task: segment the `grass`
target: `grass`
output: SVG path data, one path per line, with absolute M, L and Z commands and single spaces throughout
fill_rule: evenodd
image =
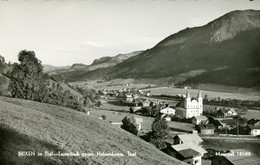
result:
M 244 100 L 255 100 L 255 101 L 259 100 L 260 96 L 260 92 L 257 90 L 248 90 L 246 93 L 245 91 L 229 92 L 231 91 L 225 92 L 209 91 L 205 90 L 201 90 L 203 98 L 206 94 L 207 94 L 210 99 L 219 97 L 224 99 L 228 98 Z M 186 90 L 181 88 L 166 87 L 163 87 L 159 88 L 155 88 L 147 89 L 145 90 L 150 90 L 152 95 L 159 95 L 163 94 L 170 95 L 174 96 L 179 94 L 184 95 L 186 94 Z M 191 89 L 189 90 L 191 97 L 196 97 L 198 92 L 198 90 L 196 89 Z
M 1 148 L 0 152 L 1 158 L 1 164 L 116 164 L 126 164 L 130 165 L 135 164 L 181 164 L 183 163 L 159 151 L 155 147 L 139 138 L 121 129 L 116 128 L 107 122 L 74 110 L 42 103 L 4 97 L 0 97 L 0 114 L 1 142 L 0 144 Z M 41 151 L 39 152 L 50 151 L 74 152 L 95 153 L 99 151 L 107 153 L 112 152 L 125 154 L 126 156 L 122 157 L 103 157 L 99 156 L 83 157 L 59 157 L 55 156 L 51 157 L 17 157 L 17 151 L 25 151 L 23 150 Z M 127 157 L 127 151 L 138 153 L 136 157 Z

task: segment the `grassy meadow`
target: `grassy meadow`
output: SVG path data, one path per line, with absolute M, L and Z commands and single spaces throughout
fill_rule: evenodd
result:
M 203 98 L 207 93 L 209 99 L 211 99 L 219 97 L 225 99 L 229 98 L 233 99 L 248 100 L 256 100 L 254 101 L 260 100 L 260 91 L 256 90 L 247 90 L 249 91 L 244 90 L 235 92 L 228 91 L 230 92 L 209 91 L 205 90 L 201 90 Z M 187 91 L 187 90 L 182 88 L 166 87 L 160 87 L 156 88 L 149 88 L 145 90 L 150 90 L 152 95 L 160 95 L 162 94 L 175 96 L 176 95 L 185 95 Z M 198 90 L 196 89 L 189 89 L 189 91 L 191 95 L 191 97 L 196 97 L 198 92 Z
M 70 109 L 52 105 L 30 101 L 8 98 L 4 97 L 0 97 L 0 121 L 1 137 L 0 164 L 85 164 L 111 164 L 115 165 L 120 164 L 129 164 L 127 165 L 138 164 L 142 165 L 145 164 L 181 164 L 183 163 L 157 150 L 155 147 L 139 138 L 121 129 L 116 128 L 106 121 L 100 120 L 96 117 L 87 115 L 84 113 Z M 44 156 L 18 157 L 18 151 L 34 151 L 38 152 L 53 151 L 54 153 L 59 151 L 64 152 L 95 153 L 97 152 L 112 153 L 123 153 L 125 157 L 111 156 L 91 156 L 87 157 L 79 156 L 74 157 L 68 156 L 61 157 L 57 156 Z M 127 151 L 136 152 L 137 156 L 133 157 L 127 156 Z

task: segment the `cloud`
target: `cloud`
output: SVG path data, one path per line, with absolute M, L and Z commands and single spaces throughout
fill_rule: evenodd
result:
M 90 41 L 85 41 L 87 42 L 79 43 L 79 45 L 84 46 L 93 47 L 102 48 L 111 47 L 119 45 L 118 43 L 112 42 L 104 42 Z

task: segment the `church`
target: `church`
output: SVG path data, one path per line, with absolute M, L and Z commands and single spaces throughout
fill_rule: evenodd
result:
M 186 97 L 176 105 L 175 109 L 176 111 L 175 115 L 180 117 L 183 118 L 192 118 L 194 116 L 201 116 L 203 112 L 203 100 L 200 89 L 198 92 L 197 98 L 191 98 L 188 90 L 187 89 Z

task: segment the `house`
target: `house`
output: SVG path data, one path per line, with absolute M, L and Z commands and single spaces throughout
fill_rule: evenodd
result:
M 160 113 L 170 115 L 170 114 L 175 115 L 175 112 L 176 110 L 172 108 L 168 107 L 162 109 L 161 108 Z
M 233 109 L 235 108 L 226 109 L 225 108 L 217 110 L 216 115 L 216 117 L 222 118 L 231 117 L 237 116 L 237 112 Z
M 175 152 L 175 158 L 179 159 L 180 160 L 189 164 L 196 165 L 201 165 L 201 159 L 202 155 L 198 152 L 194 150 L 189 148 L 189 149 L 180 150 Z
M 259 165 L 260 163 L 260 158 L 250 151 L 243 149 L 240 149 L 236 150 L 230 150 L 230 152 L 229 153 L 221 154 L 218 156 L 214 156 L 212 159 L 212 165 Z
M 141 130 L 141 126 L 143 122 L 143 118 L 138 117 L 134 117 L 135 122 L 137 125 L 137 130 L 140 131 Z
M 199 144 L 203 142 L 203 141 L 197 133 L 193 133 L 191 134 L 187 134 L 177 135 L 173 138 L 174 142 L 174 144 L 182 144 L 194 142 L 196 144 L 201 145 Z
M 125 97 L 126 102 L 133 102 L 134 99 L 133 98 L 131 94 L 126 94 Z
M 234 108 L 230 108 L 230 109 L 226 111 L 228 112 L 226 112 L 228 116 L 235 117 L 233 116 L 237 116 L 237 113 Z
M 200 124 L 202 125 L 196 125 L 195 128 L 198 132 L 198 133 L 205 134 L 209 135 L 214 134 L 214 130 L 217 128 L 212 124 L 206 124 L 208 125 L 204 124 Z
M 192 123 L 196 125 L 203 124 L 207 124 L 208 122 L 208 118 L 205 116 L 193 116 L 192 119 Z
M 144 107 L 149 107 L 150 105 L 150 101 L 146 100 L 142 101 L 141 100 L 140 105 Z
M 133 106 L 135 107 L 130 107 L 130 113 L 135 113 L 137 111 L 141 110 L 143 108 L 139 106 Z
M 173 141 L 169 139 L 166 141 L 167 147 L 162 151 L 164 152 L 171 156 L 183 161 L 187 163 L 197 165 L 201 165 L 201 159 L 204 154 L 208 152 L 207 151 L 197 144 L 193 142 L 184 143 L 182 144 L 172 145 L 173 143 Z
M 198 92 L 197 98 L 191 98 L 188 90 L 186 96 L 186 97 L 177 104 L 175 108 L 176 110 L 176 116 L 178 116 L 182 118 L 192 118 L 194 116 L 201 116 L 203 112 L 203 99 L 200 90 Z
M 260 119 L 251 119 L 246 123 L 248 124 L 256 126 L 260 126 Z
M 255 136 L 260 136 L 260 126 L 249 125 L 247 126 L 249 134 Z
M 197 165 L 201 165 L 201 159 L 203 155 L 207 153 L 207 151 L 205 150 L 200 146 L 195 143 L 191 142 L 189 143 L 173 145 L 169 145 L 169 142 L 165 149 L 163 149 L 163 152 L 167 153 L 169 155 L 187 163 Z

